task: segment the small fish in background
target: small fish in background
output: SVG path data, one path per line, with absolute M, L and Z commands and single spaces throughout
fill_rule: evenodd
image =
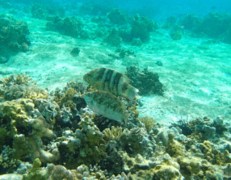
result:
M 101 90 L 109 92 L 117 96 L 122 96 L 131 100 L 135 99 L 138 95 L 138 89 L 129 84 L 129 80 L 126 76 L 121 73 L 118 72 L 111 69 L 105 68 L 99 68 L 91 71 L 84 75 L 83 79 L 87 82 L 93 87 L 97 89 L 97 90 Z
M 85 94 L 83 96 L 89 108 L 96 113 L 96 114 L 101 115 L 112 120 L 114 120 L 120 123 L 124 123 L 126 122 L 128 118 L 128 114 L 124 105 L 117 97 L 110 93 L 103 91 L 95 91 L 93 92 L 89 92 Z

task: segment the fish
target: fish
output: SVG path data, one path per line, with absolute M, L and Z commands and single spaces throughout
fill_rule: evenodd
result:
M 109 92 L 115 95 L 116 96 L 122 96 L 130 100 L 131 100 L 135 99 L 138 95 L 138 89 L 137 89 L 130 84 L 129 81 L 128 77 L 119 72 L 116 71 L 111 69 L 105 68 L 96 68 L 98 69 L 93 69 L 93 70 L 87 73 L 83 76 L 84 81 L 86 81 L 89 85 L 98 90 L 101 90 Z
M 89 108 L 95 113 L 99 115 L 101 115 L 109 119 L 116 121 L 120 123 L 124 123 L 127 122 L 128 117 L 128 113 L 124 104 L 114 95 L 110 93 L 103 91 L 93 91 L 91 92 L 85 93 L 83 96 L 84 99 Z

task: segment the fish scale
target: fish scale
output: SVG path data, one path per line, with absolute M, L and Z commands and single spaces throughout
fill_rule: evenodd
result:
M 106 91 L 113 94 L 117 96 L 122 96 L 130 100 L 133 100 L 138 94 L 138 89 L 137 89 L 131 85 L 130 85 L 126 76 L 118 72 L 111 69 L 105 68 L 99 68 L 91 71 L 84 75 L 83 79 L 87 82 L 94 88 L 98 90 L 101 90 Z

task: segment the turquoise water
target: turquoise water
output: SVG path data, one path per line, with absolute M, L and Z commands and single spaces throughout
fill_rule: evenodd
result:
M 227 1 L 213 1 L 209 3 L 197 1 L 174 1 L 154 2 L 150 0 L 125 2 L 121 1 L 65 1 L 0 1 L 0 135 L 0 179 L 13 177 L 17 179 L 65 179 L 124 179 L 128 178 L 137 179 L 231 179 L 231 137 L 230 132 L 231 104 L 231 3 Z M 128 118 L 126 122 L 115 122 L 103 113 L 110 109 L 110 105 L 105 106 L 104 97 L 98 103 L 101 108 L 96 112 L 87 105 L 83 98 L 85 93 L 100 90 L 83 80 L 83 76 L 91 70 L 104 67 L 128 76 L 130 84 L 139 90 L 138 98 L 132 101 L 118 95 L 118 103 L 125 107 Z M 113 75 L 107 80 L 113 82 Z M 119 108 L 113 108 L 115 112 Z

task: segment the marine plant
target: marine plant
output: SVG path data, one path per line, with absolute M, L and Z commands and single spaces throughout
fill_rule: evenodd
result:
M 136 57 L 135 52 L 131 50 L 123 48 L 118 48 L 118 50 L 117 48 L 115 52 L 118 53 L 118 58 L 122 58 L 121 59 L 131 56 Z

